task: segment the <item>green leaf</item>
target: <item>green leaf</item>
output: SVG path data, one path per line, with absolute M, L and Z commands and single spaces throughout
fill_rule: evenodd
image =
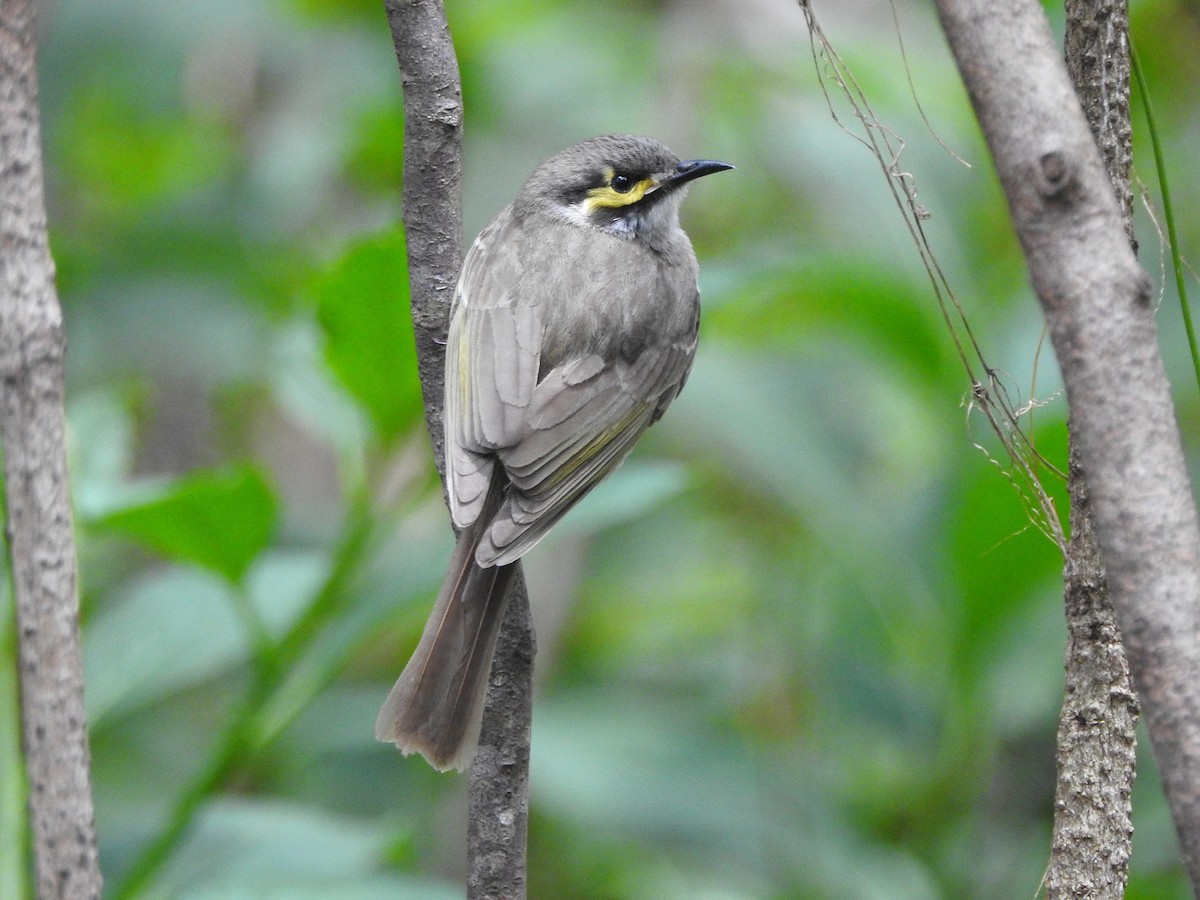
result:
M 449 881 L 386 871 L 383 860 L 393 836 L 390 824 L 359 820 L 289 800 L 249 798 L 221 798 L 210 803 L 199 817 L 186 842 L 172 860 L 162 882 L 167 895 L 194 898 L 305 898 L 309 900 L 332 897 L 365 900 L 396 898 L 403 900 L 444 900 L 462 895 Z
M 89 720 L 94 727 L 189 688 L 245 661 L 250 652 L 245 629 L 236 613 L 232 589 L 218 577 L 200 570 L 161 567 L 131 582 L 99 608 L 87 624 L 83 650 L 88 697 Z
M 367 411 L 384 443 L 390 442 L 416 422 L 422 408 L 416 362 L 415 343 L 409 312 L 409 295 L 404 237 L 398 229 L 356 243 L 337 263 L 310 283 L 309 292 L 318 306 L 318 316 L 326 337 L 326 359 L 339 381 Z
M 223 470 L 198 473 L 175 482 L 162 495 L 148 501 L 106 514 L 93 522 L 94 527 L 131 539 L 168 558 L 198 564 L 236 583 L 241 580 L 252 560 L 266 547 L 275 525 L 277 510 L 275 497 L 261 472 L 249 465 Z

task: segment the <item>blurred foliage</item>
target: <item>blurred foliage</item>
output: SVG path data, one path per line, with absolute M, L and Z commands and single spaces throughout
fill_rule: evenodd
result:
M 514 0 L 483 4 L 449 0 L 467 102 L 466 227 L 472 235 L 511 197 L 538 160 L 579 138 L 606 131 L 652 132 L 682 154 L 727 159 L 739 168 L 696 187 L 684 213 L 702 262 L 703 345 L 687 390 L 627 465 L 527 560 L 540 630 L 530 843 L 530 894 L 537 898 L 1003 898 L 1034 895 L 1047 861 L 1063 644 L 1058 551 L 1030 523 L 985 422 L 966 410 L 970 386 L 875 161 L 830 117 L 799 12 L 792 3 Z M 343 0 L 60 0 L 44 14 L 41 62 L 49 214 L 70 343 L 69 407 L 100 848 L 113 897 L 459 897 L 465 784 L 373 742 L 373 716 L 419 634 L 451 544 L 419 411 L 399 219 L 402 90 L 381 3 Z M 1046 399 L 1028 426 L 1049 459 L 1065 459 L 1064 400 L 988 158 L 927 3 L 896 2 L 912 84 L 937 139 L 913 103 L 887 2 L 815 3 L 817 14 L 884 121 L 903 139 L 938 257 L 1013 400 Z M 1162 128 L 1178 208 L 1195 209 L 1200 183 L 1188 161 L 1200 127 L 1200 6 L 1183 0 L 1133 0 L 1132 22 Z M 0 648 L 0 897 L 25 894 L 10 600 L 4 593 Z M 1131 898 L 1187 897 L 1169 819 L 1147 753 L 1136 788 Z M 1161 333 L 1190 447 L 1199 416 L 1169 279 L 1162 279 Z M 1161 276 L 1159 235 L 1143 213 L 1137 227 L 1147 269 Z M 1200 245 L 1195 217 L 1179 222 L 1185 255 Z M 1139 172 L 1152 173 L 1138 120 Z
M 326 360 L 338 380 L 370 416 L 379 438 L 386 445 L 414 427 L 421 417 L 421 395 L 410 376 L 417 364 L 412 322 L 408 314 L 408 288 L 405 247 L 402 234 L 396 231 L 354 246 L 330 270 L 311 284 L 310 291 L 316 301 L 318 318 L 325 335 Z
M 262 475 L 251 468 L 244 467 L 229 471 L 205 471 L 177 480 L 164 492 L 150 500 L 115 510 L 93 520 L 90 525 L 99 533 L 112 532 L 142 543 L 166 558 L 195 564 L 224 576 L 234 584 L 240 581 L 251 563 L 268 545 L 275 516 L 275 499 Z

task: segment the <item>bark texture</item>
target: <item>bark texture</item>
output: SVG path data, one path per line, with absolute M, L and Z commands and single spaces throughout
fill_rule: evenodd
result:
M 1080 460 L 1088 476 L 1094 524 L 1120 627 L 1193 888 L 1200 886 L 1200 626 L 1200 529 L 1165 371 L 1158 350 L 1150 279 L 1136 263 L 1107 174 L 1037 0 L 937 0 L 940 18 L 992 153 L 1063 373 Z
M 16 604 L 23 736 L 39 898 L 99 898 L 101 882 L 94 828 L 80 645 L 75 551 L 65 452 L 64 377 L 65 341 L 48 245 L 43 191 L 35 61 L 34 0 L 0 0 L 0 379 L 0 432 L 4 453 L 6 528 Z
M 404 212 L 414 326 L 426 416 L 439 472 L 444 476 L 444 434 L 443 427 L 444 351 L 451 302 L 462 259 L 461 177 L 463 113 L 458 65 L 441 0 L 384 0 L 403 83 L 405 106 Z M 523 573 L 517 568 L 493 661 L 479 745 L 471 772 L 468 832 L 468 899 L 473 900 L 518 900 L 526 895 L 526 847 L 534 637 Z
M 1057 733 L 1057 774 L 1051 860 L 1046 877 L 1046 896 L 1052 900 L 1085 897 L 1097 900 L 1117 900 L 1124 896 L 1132 843 L 1131 794 L 1135 773 L 1138 706 L 1094 531 L 1087 485 L 1072 440 L 1069 479 L 1071 537 L 1066 565 L 1064 596 L 1067 627 L 1065 695 Z
M 1128 38 L 1127 0 L 1066 0 L 1065 56 L 1068 72 L 1106 167 L 1127 232 L 1132 242 L 1132 210 L 1133 198 L 1130 179 L 1132 160 L 1132 129 L 1129 106 L 1131 66 Z
M 1131 793 L 1135 775 L 1137 703 L 1094 530 L 1087 482 L 1073 436 L 1069 453 L 1070 533 L 1064 577 L 1065 614 L 1068 629 L 1064 701 L 1057 734 L 1057 775 L 1051 861 L 1046 876 L 1047 897 L 1053 900 L 1082 897 L 1116 900 L 1124 895 L 1132 844 Z M 1068 71 L 1102 157 L 1119 207 L 1127 236 L 1132 236 L 1132 196 L 1130 185 L 1132 131 L 1129 115 L 1130 62 L 1127 39 L 1128 20 L 1125 0 L 1067 0 L 1065 53 Z

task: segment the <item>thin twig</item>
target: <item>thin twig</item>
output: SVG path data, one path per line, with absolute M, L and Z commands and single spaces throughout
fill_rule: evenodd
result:
M 1041 469 L 1065 480 L 1067 475 L 1043 457 L 1036 447 L 998 371 L 987 362 L 967 316 L 930 243 L 924 224 L 931 214 L 919 203 L 915 177 L 899 166 L 906 142 L 876 117 L 864 91 L 821 28 L 809 0 L 798 0 L 809 30 L 812 55 L 820 76 L 819 83 L 834 121 L 853 139 L 863 144 L 875 157 L 924 267 L 944 321 L 970 384 L 967 412 L 981 412 L 1004 449 L 1011 469 L 1003 470 L 1025 506 L 1032 522 L 1065 553 L 1066 539 L 1056 508 L 1048 491 L 1042 486 L 1039 475 Z M 847 123 L 838 115 L 826 82 L 833 82 L 853 111 L 855 123 Z M 954 159 L 966 165 L 957 155 L 947 150 Z M 1032 409 L 1035 403 L 1032 398 L 1024 407 Z M 974 444 L 996 463 L 978 442 Z

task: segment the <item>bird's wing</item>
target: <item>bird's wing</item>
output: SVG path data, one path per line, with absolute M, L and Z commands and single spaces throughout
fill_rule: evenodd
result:
M 691 366 L 696 341 L 693 335 L 680 341 L 645 348 L 633 362 L 619 357 L 610 363 L 595 355 L 570 360 L 548 372 L 534 390 L 521 440 L 497 451 L 513 486 L 481 541 L 476 559 L 482 566 L 510 563 L 525 554 L 569 508 L 621 462 L 640 435 L 676 395 Z
M 481 233 L 467 254 L 456 291 L 448 336 L 445 387 L 446 476 L 451 511 L 454 522 L 462 528 L 472 523 L 483 509 L 497 449 L 513 446 L 521 438 L 536 385 L 541 354 L 542 316 L 535 305 L 516 302 L 521 279 L 520 261 L 511 244 L 515 225 L 510 208 Z

